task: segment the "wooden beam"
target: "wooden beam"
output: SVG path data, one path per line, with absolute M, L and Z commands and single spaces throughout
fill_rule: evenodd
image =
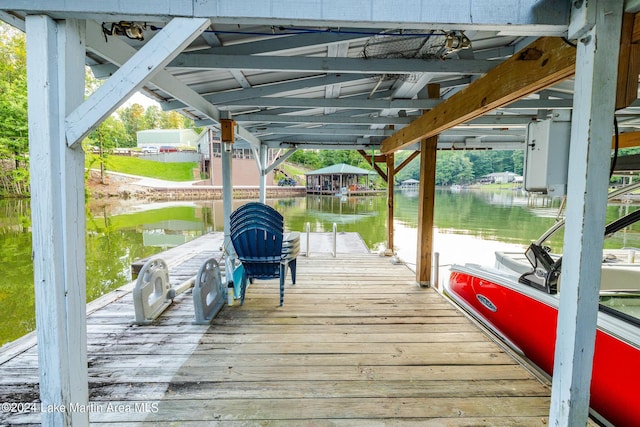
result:
M 374 169 L 385 182 L 387 183 L 389 182 L 389 178 L 387 174 L 376 164 L 374 164 L 373 167 Z
M 382 162 L 386 163 L 386 155 L 375 155 L 374 158 L 374 162 L 372 165 L 373 168 L 384 181 L 388 183 L 388 177 L 386 173 L 378 166 L 376 162 Z M 369 163 L 371 163 L 371 155 L 369 155 L 363 150 L 357 150 L 360 155 Z
M 448 129 L 477 117 L 487 112 L 500 107 L 571 77 L 575 71 L 575 49 L 560 38 L 542 37 L 497 66 L 462 90 L 446 100 L 382 142 L 381 151 L 385 153 L 391 153 L 423 139 L 435 136 Z
M 373 158 L 374 162 L 386 162 L 386 156 L 383 154 L 377 154 L 379 155 L 374 155 Z M 361 155 L 367 162 L 371 163 L 372 157 L 372 155 L 368 154 L 363 150 L 358 150 L 358 151 Z
M 399 165 L 395 167 L 395 173 L 399 172 L 405 167 L 414 159 L 420 154 L 420 151 L 414 151 Z
M 632 43 L 636 43 L 640 42 L 640 20 L 638 19 L 634 19 L 633 30 L 632 29 L 631 41 Z M 640 13 L 637 13 L 636 16 L 637 17 Z
M 628 13 L 623 15 L 621 35 L 620 50 L 618 57 L 618 71 L 615 108 L 620 109 L 628 107 L 638 96 L 638 78 L 640 74 L 640 44 L 636 38 L 634 32 L 636 28 L 636 22 L 640 21 L 637 14 L 630 14 Z
M 627 132 L 619 134 L 619 141 L 618 139 L 619 144 L 618 148 L 629 148 L 636 147 L 640 146 L 640 132 Z M 612 148 L 616 147 L 615 146 L 615 135 L 612 141 Z

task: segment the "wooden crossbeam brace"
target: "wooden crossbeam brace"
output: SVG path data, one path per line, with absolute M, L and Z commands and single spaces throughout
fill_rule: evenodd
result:
M 374 155 L 374 161 L 372 165 L 374 169 L 383 180 L 388 183 L 388 177 L 386 173 L 379 167 L 377 163 L 386 163 L 386 155 Z M 358 153 L 370 164 L 372 156 L 367 154 L 364 150 L 358 150 Z
M 365 159 L 369 163 L 371 163 L 372 157 L 373 157 L 374 162 L 379 162 L 383 163 L 386 162 L 386 155 L 382 154 L 375 155 L 373 156 L 369 154 L 368 154 L 363 150 L 358 150 L 359 152 Z
M 457 93 L 427 112 L 407 126 L 384 140 L 380 148 L 383 153 L 391 153 L 423 139 L 435 136 L 448 129 L 482 115 L 487 112 L 500 107 L 571 77 L 575 72 L 575 48 L 565 42 L 560 38 L 542 37 L 509 58 L 472 83 L 465 89 Z

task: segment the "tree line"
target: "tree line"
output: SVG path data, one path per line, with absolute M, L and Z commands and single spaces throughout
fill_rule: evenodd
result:
M 486 175 L 497 172 L 513 172 L 519 175 L 523 173 L 524 152 L 520 150 L 483 150 L 481 151 L 438 151 L 436 161 L 436 184 L 446 186 L 454 184 L 468 184 L 476 181 Z M 312 170 L 318 169 L 336 164 L 343 163 L 369 170 L 373 170 L 372 165 L 365 160 L 357 151 L 349 150 L 298 150 L 288 159 L 292 162 Z M 395 176 L 396 184 L 408 179 L 419 179 L 420 173 L 420 162 L 418 157 L 413 160 L 399 172 Z M 410 151 L 399 151 L 395 157 L 395 164 L 398 165 L 410 155 Z M 383 164 L 382 169 L 386 169 Z M 380 154 L 376 152 L 372 154 Z

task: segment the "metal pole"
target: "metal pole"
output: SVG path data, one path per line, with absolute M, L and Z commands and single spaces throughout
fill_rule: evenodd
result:
M 439 289 L 439 252 L 434 252 L 433 257 L 433 270 L 431 284 L 437 289 Z
M 337 255 L 337 224 L 335 223 L 333 223 L 333 257 L 336 257 Z

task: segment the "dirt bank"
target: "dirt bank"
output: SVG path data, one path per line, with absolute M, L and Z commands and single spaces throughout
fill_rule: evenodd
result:
M 150 197 L 150 188 L 141 186 L 135 184 L 137 179 L 117 175 L 105 174 L 104 181 L 101 179 L 99 171 L 91 170 L 89 173 L 89 177 L 86 182 L 86 188 L 90 195 L 91 199 L 98 200 L 111 198 L 130 199 L 128 198 L 144 199 Z

